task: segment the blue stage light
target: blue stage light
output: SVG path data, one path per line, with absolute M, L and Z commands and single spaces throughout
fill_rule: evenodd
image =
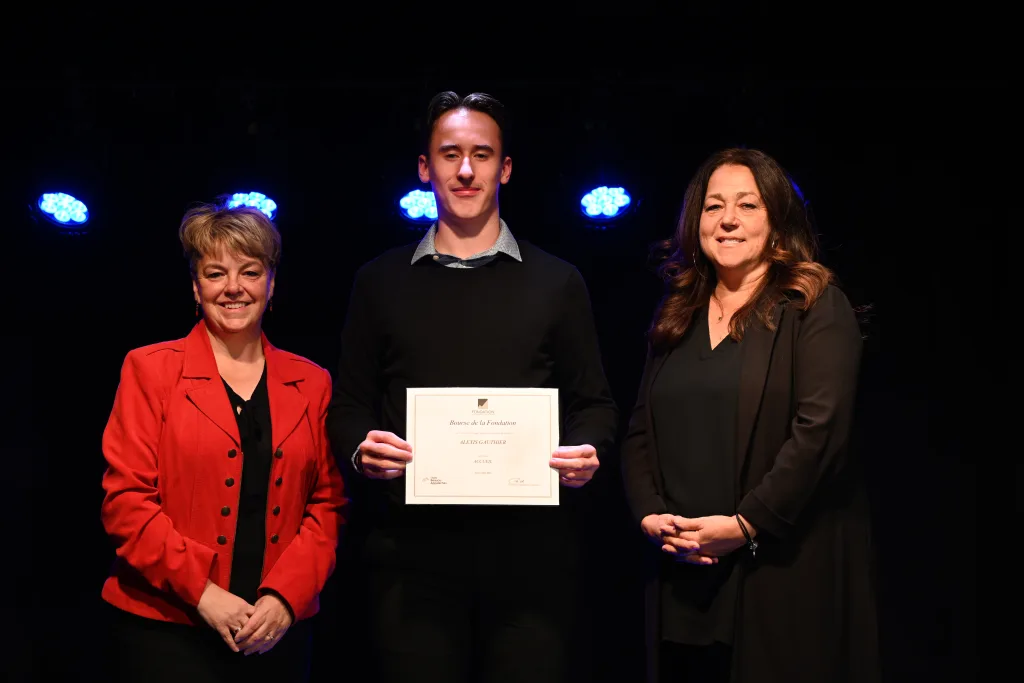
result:
M 244 206 L 256 208 L 272 219 L 276 216 L 278 206 L 276 202 L 262 193 L 256 192 L 250 192 L 246 193 L 234 193 L 228 200 L 226 204 L 227 208 L 235 208 Z
M 398 203 L 403 216 L 410 220 L 422 223 L 429 223 L 435 221 L 438 215 L 434 194 L 429 191 L 413 190 L 401 198 Z
M 61 226 L 75 227 L 83 225 L 89 220 L 89 212 L 85 203 L 68 194 L 61 192 L 45 193 L 38 199 L 38 207 L 46 218 Z
M 610 220 L 621 216 L 627 209 L 631 203 L 631 197 L 623 187 L 614 187 L 600 186 L 583 195 L 580 203 L 584 214 L 589 218 L 597 220 Z

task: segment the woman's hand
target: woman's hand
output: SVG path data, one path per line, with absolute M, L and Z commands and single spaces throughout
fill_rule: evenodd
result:
M 291 613 L 284 601 L 274 594 L 266 594 L 257 600 L 255 610 L 242 630 L 235 635 L 235 642 L 245 655 L 256 653 L 262 654 L 270 650 L 278 643 L 292 623 Z
M 641 527 L 644 533 L 651 541 L 660 546 L 662 551 L 673 556 L 678 560 L 694 564 L 713 564 L 717 562 L 717 558 L 705 556 L 701 551 L 701 546 L 695 533 L 680 533 L 674 521 L 684 518 L 667 514 L 652 514 L 644 518 L 641 523 Z
M 235 642 L 234 636 L 246 625 L 256 608 L 243 599 L 222 588 L 209 580 L 197 606 L 199 614 L 209 626 L 219 633 L 230 648 L 235 652 L 240 651 Z
M 714 515 L 705 517 L 689 518 L 674 516 L 672 521 L 677 534 L 686 538 L 694 539 L 699 545 L 701 555 L 714 558 L 725 556 L 746 544 L 746 538 L 735 516 Z M 752 539 L 756 534 L 756 529 L 745 520 L 743 521 Z

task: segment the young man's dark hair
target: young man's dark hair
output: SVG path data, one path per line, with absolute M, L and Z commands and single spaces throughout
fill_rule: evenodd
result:
M 489 116 L 497 123 L 501 136 L 501 148 L 500 153 L 502 157 L 509 156 L 509 149 L 506 126 L 507 122 L 505 109 L 502 103 L 494 97 L 485 93 L 472 93 L 463 97 L 452 91 L 445 91 L 437 94 L 433 97 L 428 105 L 426 123 L 422 145 L 424 154 L 430 155 L 430 143 L 436 123 L 445 114 L 456 109 L 466 109 L 483 113 Z

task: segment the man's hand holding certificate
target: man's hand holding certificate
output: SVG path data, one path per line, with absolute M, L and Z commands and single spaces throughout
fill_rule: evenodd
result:
M 360 444 L 358 453 L 361 469 L 367 477 L 375 479 L 393 479 L 404 475 L 407 463 L 412 460 L 412 451 L 410 445 L 392 432 L 373 430 L 368 433 L 365 440 Z
M 563 485 L 573 488 L 580 488 L 591 479 L 599 466 L 599 462 L 595 448 L 588 444 L 577 446 L 562 446 L 556 449 L 550 460 L 550 466 L 560 471 L 560 480 Z

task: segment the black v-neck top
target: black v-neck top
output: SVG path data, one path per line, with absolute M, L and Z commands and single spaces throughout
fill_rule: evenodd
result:
M 668 509 L 671 513 L 691 518 L 714 515 L 734 515 L 736 507 L 734 487 L 737 414 L 742 343 L 727 337 L 712 349 L 710 343 L 707 306 L 696 314 L 693 322 L 678 345 L 671 351 L 653 383 L 650 398 L 654 431 Z M 667 640 L 695 645 L 705 645 L 716 641 L 731 644 L 735 601 L 734 563 L 730 557 L 722 558 L 716 566 L 699 566 L 680 563 L 666 556 L 663 569 L 662 608 L 662 637 Z
M 244 400 L 224 381 L 225 386 L 237 423 L 241 441 L 242 477 L 229 588 L 230 592 L 254 604 L 257 598 L 257 592 L 261 582 L 266 538 L 266 511 L 272 460 L 272 443 L 271 422 L 266 370 L 266 365 L 250 400 Z

